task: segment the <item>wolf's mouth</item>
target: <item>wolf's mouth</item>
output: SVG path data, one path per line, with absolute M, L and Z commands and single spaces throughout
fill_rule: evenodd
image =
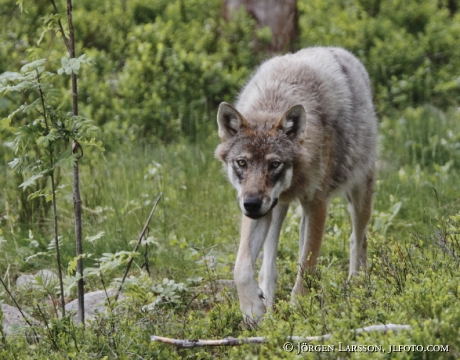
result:
M 264 213 L 253 212 L 249 212 L 245 211 L 244 214 L 246 216 L 250 218 L 255 220 L 259 219 L 263 217 L 267 214 L 276 206 L 278 202 L 278 198 L 276 198 L 273 202 L 269 210 Z
M 278 198 L 276 198 L 273 202 L 271 207 L 270 210 L 271 210 L 276 206 L 278 202 Z
M 260 219 L 261 218 L 265 216 L 266 214 L 267 213 L 261 214 L 257 214 L 245 213 L 244 215 L 254 220 Z

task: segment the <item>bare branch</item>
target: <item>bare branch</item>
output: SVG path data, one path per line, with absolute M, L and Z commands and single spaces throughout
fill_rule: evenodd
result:
M 69 53 L 70 53 L 70 46 L 69 41 L 66 36 L 65 33 L 62 23 L 60 19 L 58 19 L 58 23 L 63 40 L 66 47 Z M 59 14 L 59 12 L 56 4 L 54 0 L 50 0 L 53 6 L 55 14 Z
M 192 340 L 174 339 L 153 335 L 151 337 L 151 341 L 161 342 L 183 348 L 214 346 L 237 346 L 245 344 L 257 344 L 268 343 L 268 339 L 264 337 L 234 338 L 229 338 L 214 340 Z M 373 325 L 367 327 L 350 330 L 357 335 L 364 332 L 368 333 L 373 332 L 380 332 L 387 333 L 389 330 L 394 332 L 404 330 L 411 330 L 411 325 L 385 324 Z M 329 340 L 332 336 L 332 334 L 324 334 L 326 335 L 304 337 L 300 336 L 292 336 L 285 338 L 289 341 L 300 342 L 315 342 Z
M 49 133 L 49 128 L 47 119 L 47 115 L 45 103 L 45 98 L 44 93 L 41 86 L 41 82 L 40 75 L 38 71 L 36 71 L 36 79 L 38 87 L 40 97 L 42 108 L 43 114 L 40 114 L 43 116 L 44 120 L 45 126 L 47 133 Z
M 34 333 L 36 339 L 38 339 L 38 335 L 33 327 L 33 326 L 27 317 L 23 312 L 21 308 L 11 293 L 1 277 L 0 276 L 0 281 L 3 286 L 5 290 L 8 294 L 12 300 L 16 307 L 20 313 L 22 317 L 25 321 L 32 329 Z
M 151 219 L 155 211 L 159 201 L 162 195 L 161 191 L 156 200 L 149 216 L 147 219 L 142 231 L 141 232 L 138 238 L 137 244 L 136 245 L 133 251 L 137 251 L 141 243 L 143 237 L 148 228 Z M 121 282 L 121 283 L 115 296 L 115 300 L 116 302 L 118 298 L 123 286 L 125 280 L 130 268 L 133 261 L 132 257 L 129 261 Z

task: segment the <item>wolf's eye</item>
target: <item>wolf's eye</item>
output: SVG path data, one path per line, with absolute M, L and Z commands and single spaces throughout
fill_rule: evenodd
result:
M 279 161 L 274 161 L 270 163 L 270 167 L 274 169 L 278 168 L 281 164 L 281 162 Z
M 237 160 L 237 164 L 241 167 L 245 167 L 246 165 L 246 161 L 244 160 L 239 159 L 241 160 Z

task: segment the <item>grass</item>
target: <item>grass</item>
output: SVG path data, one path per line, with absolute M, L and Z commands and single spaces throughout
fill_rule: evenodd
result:
M 460 128 L 459 113 L 453 110 L 445 114 L 429 107 L 411 109 L 382 120 L 380 126 L 380 156 L 373 217 L 369 232 L 369 274 L 347 282 L 348 240 L 351 225 L 345 201 L 335 199 L 330 207 L 318 275 L 312 279 L 312 293 L 301 300 L 299 308 L 289 306 L 289 293 L 295 279 L 299 220 L 294 205 L 290 210 L 282 232 L 278 262 L 279 276 L 275 310 L 255 332 L 240 327 L 241 317 L 234 289 L 224 288 L 218 280 L 231 278 L 238 241 L 240 212 L 235 200 L 235 194 L 213 154 L 217 136 L 204 139 L 197 145 L 182 143 L 167 145 L 133 145 L 108 151 L 103 156 L 88 151 L 82 164 L 82 195 L 84 203 L 84 237 L 104 233 L 99 239 L 85 243 L 85 251 L 94 255 L 85 261 L 87 266 L 95 266 L 95 260 L 103 255 L 131 249 L 159 192 L 164 194 L 150 227 L 151 242 L 141 247 L 126 288 L 128 298 L 105 317 L 101 316 L 85 332 L 62 320 L 52 319 L 51 333 L 44 331 L 42 343 L 24 346 L 22 338 L 0 338 L 0 358 L 10 358 L 14 352 L 26 358 L 88 358 L 224 358 L 278 358 L 295 357 L 296 351 L 289 353 L 282 348 L 286 335 L 317 335 L 331 332 L 335 336 L 324 344 L 339 345 L 379 344 L 388 351 L 371 354 L 376 358 L 424 359 L 460 357 L 460 317 L 459 302 L 460 228 Z M 0 251 L 5 260 L 0 269 L 25 308 L 38 317 L 36 304 L 42 295 L 25 295 L 13 287 L 13 280 L 18 274 L 53 266 L 53 256 L 37 256 L 27 263 L 25 257 L 47 250 L 51 232 L 49 218 L 44 228 L 32 223 L 26 226 L 15 223 L 17 208 L 12 207 L 15 189 L 5 181 L 2 186 L 9 189 L 0 199 L 3 215 Z M 219 338 L 231 336 L 268 336 L 270 344 L 225 348 L 179 350 L 170 346 L 149 342 L 152 334 L 181 338 Z M 64 174 L 59 196 L 59 207 L 64 263 L 68 264 L 74 255 L 70 176 Z M 349 329 L 389 322 L 410 324 L 414 329 L 410 333 L 371 334 L 354 337 Z M 406 351 L 388 354 L 389 346 L 394 344 L 449 345 L 449 353 Z M 368 358 L 369 352 L 347 352 L 302 353 L 304 358 Z M 116 282 L 124 269 L 122 265 L 103 272 L 105 283 Z M 100 277 L 94 276 L 88 279 L 87 290 L 101 289 Z M 11 302 L 3 292 L 1 297 L 4 302 Z M 45 339 L 55 338 L 55 345 Z

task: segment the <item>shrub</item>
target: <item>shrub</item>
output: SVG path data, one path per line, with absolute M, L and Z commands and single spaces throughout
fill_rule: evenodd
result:
M 422 1 L 413 0 L 401 2 L 396 0 L 378 1 L 352 0 L 344 2 L 314 0 L 299 2 L 301 38 L 301 46 L 324 45 L 342 46 L 352 51 L 362 60 L 370 75 L 374 90 L 378 111 L 387 112 L 394 108 L 401 109 L 407 106 L 415 106 L 431 103 L 437 106 L 444 107 L 458 103 L 460 99 L 460 50 L 456 43 L 460 35 L 460 14 L 453 13 L 439 1 Z

